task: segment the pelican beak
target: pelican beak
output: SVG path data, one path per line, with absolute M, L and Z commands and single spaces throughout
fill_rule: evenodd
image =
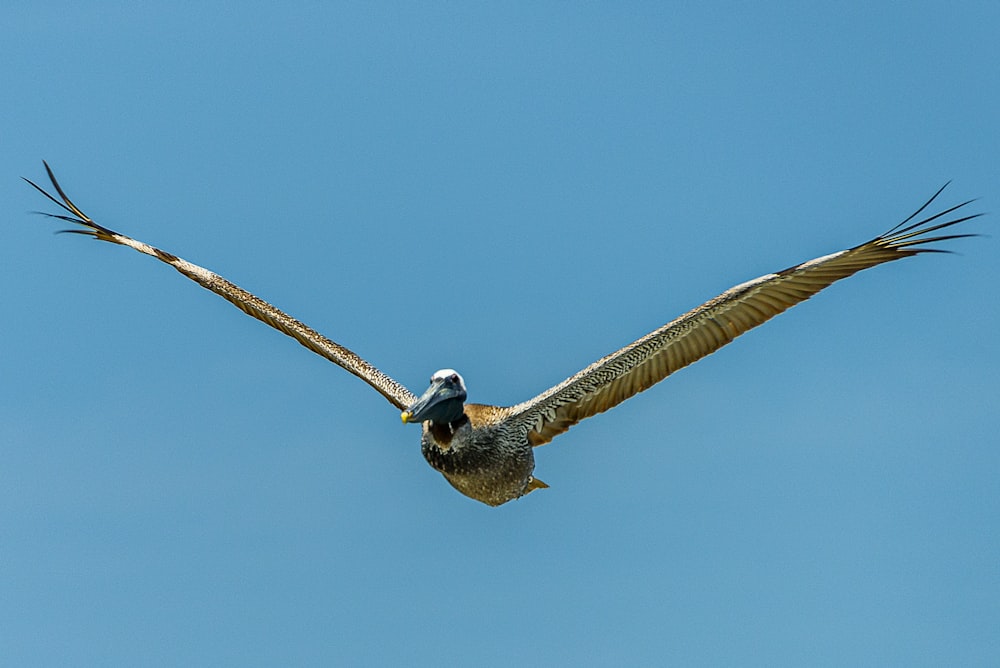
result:
M 433 377 L 429 388 L 411 405 L 401 413 L 401 418 L 404 424 L 428 421 L 435 421 L 449 423 L 459 419 L 464 411 L 464 401 L 466 397 L 466 392 L 460 378 L 456 375 L 454 380 L 450 377 Z

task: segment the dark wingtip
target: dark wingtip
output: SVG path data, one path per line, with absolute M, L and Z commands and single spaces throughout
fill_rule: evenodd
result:
M 930 198 L 910 216 L 874 241 L 899 250 L 908 256 L 926 252 L 940 252 L 936 249 L 929 249 L 925 245 L 945 241 L 980 235 L 973 233 L 947 234 L 931 237 L 931 233 L 953 227 L 984 215 L 980 212 L 957 216 L 949 220 L 947 217 L 962 209 L 978 199 L 974 198 L 967 200 L 930 215 L 924 213 L 931 203 L 935 201 L 938 197 L 951 182 L 948 181 Z M 922 215 L 927 216 L 914 222 L 914 219 Z
M 73 203 L 62 188 L 47 161 L 43 160 L 42 162 L 52 186 L 61 199 L 57 199 L 53 194 L 26 177 L 22 177 L 23 180 L 64 211 L 71 215 L 55 214 L 43 212 L 34 212 L 53 218 L 78 225 L 82 225 L 94 231 L 110 233 L 110 231 L 97 224 Z M 89 231 L 75 231 L 86 235 Z
M 904 231 L 899 229 L 907 225 L 908 223 L 919 215 L 938 198 L 945 189 L 953 182 L 949 179 L 922 205 L 908 217 L 882 235 L 884 237 L 890 236 L 894 233 Z M 953 208 L 957 208 L 969 203 L 970 202 L 966 202 Z M 920 222 L 910 228 L 918 226 Z

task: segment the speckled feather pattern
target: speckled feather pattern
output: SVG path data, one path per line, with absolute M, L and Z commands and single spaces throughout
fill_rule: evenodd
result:
M 205 288 L 221 296 L 249 315 L 290 336 L 307 348 L 364 380 L 398 408 L 403 409 L 414 401 L 416 395 L 345 347 L 325 337 L 277 308 L 209 270 L 182 259 L 172 254 L 99 225 L 82 212 L 64 193 L 47 164 L 46 170 L 62 202 L 31 181 L 26 181 L 73 216 L 51 215 L 56 218 L 83 226 L 85 229 L 67 231 L 88 235 L 100 240 L 128 247 L 162 261 Z
M 769 274 L 738 285 L 643 337 L 594 363 L 568 379 L 528 401 L 511 408 L 510 420 L 524 425 L 533 446 L 542 445 L 581 420 L 607 410 L 662 380 L 672 373 L 712 353 L 742 334 L 814 295 L 835 282 L 871 267 L 923 253 L 943 251 L 919 245 L 972 236 L 968 234 L 953 234 L 931 237 L 925 235 L 975 218 L 982 214 L 973 214 L 942 222 L 937 221 L 970 203 L 965 202 L 909 225 L 941 192 L 942 188 L 911 216 L 888 232 L 866 243 Z
M 451 429 L 445 426 L 449 438 L 436 438 L 434 426 L 424 422 L 421 443 L 422 453 L 429 464 L 444 475 L 451 485 L 465 495 L 493 506 L 499 505 L 526 494 L 533 479 L 534 457 L 526 432 L 516 423 L 504 419 L 508 413 L 505 409 L 477 404 L 465 404 L 465 414 L 467 418 Z

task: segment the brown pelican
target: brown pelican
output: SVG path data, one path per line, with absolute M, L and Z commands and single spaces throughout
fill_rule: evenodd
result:
M 260 320 L 367 382 L 401 412 L 403 422 L 422 424 L 422 454 L 460 493 L 494 507 L 548 485 L 534 477 L 533 447 L 542 445 L 583 419 L 601 413 L 657 383 L 675 371 L 705 357 L 739 336 L 841 279 L 880 264 L 924 253 L 947 252 L 926 245 L 975 234 L 928 235 L 974 218 L 981 214 L 949 216 L 971 202 L 970 200 L 911 223 L 944 191 L 944 186 L 913 214 L 889 231 L 865 243 L 742 283 L 600 360 L 526 402 L 507 407 L 466 403 L 467 391 L 463 378 L 451 368 L 433 373 L 429 388 L 419 397 L 357 355 L 211 271 L 97 224 L 80 210 L 65 194 L 47 164 L 45 168 L 59 199 L 31 181 L 27 182 L 70 215 L 45 214 L 83 227 L 68 231 L 127 247 L 156 258 Z

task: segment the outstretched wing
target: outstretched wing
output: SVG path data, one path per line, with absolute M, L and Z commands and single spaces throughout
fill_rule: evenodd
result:
M 927 252 L 947 252 L 924 245 L 976 234 L 927 235 L 974 218 L 981 214 L 967 215 L 948 220 L 948 216 L 971 202 L 965 202 L 911 224 L 943 191 L 943 187 L 906 220 L 879 237 L 850 249 L 825 256 L 740 284 L 625 347 L 603 358 L 556 386 L 528 401 L 508 409 L 508 420 L 526 428 L 530 442 L 536 446 L 546 443 L 581 420 L 607 410 L 662 380 L 672 373 L 712 353 L 742 334 L 812 296 L 837 281 L 880 264 Z
M 44 214 L 52 217 L 82 226 L 83 229 L 66 230 L 66 232 L 88 235 L 100 240 L 129 247 L 139 252 L 153 257 L 173 267 L 180 273 L 227 300 L 249 315 L 295 339 L 305 347 L 347 370 L 369 384 L 401 411 L 415 401 L 416 395 L 348 349 L 327 338 L 268 303 L 212 272 L 166 252 L 99 225 L 82 212 L 65 194 L 47 163 L 43 163 L 53 186 L 60 200 L 30 180 L 24 180 L 69 214 Z

